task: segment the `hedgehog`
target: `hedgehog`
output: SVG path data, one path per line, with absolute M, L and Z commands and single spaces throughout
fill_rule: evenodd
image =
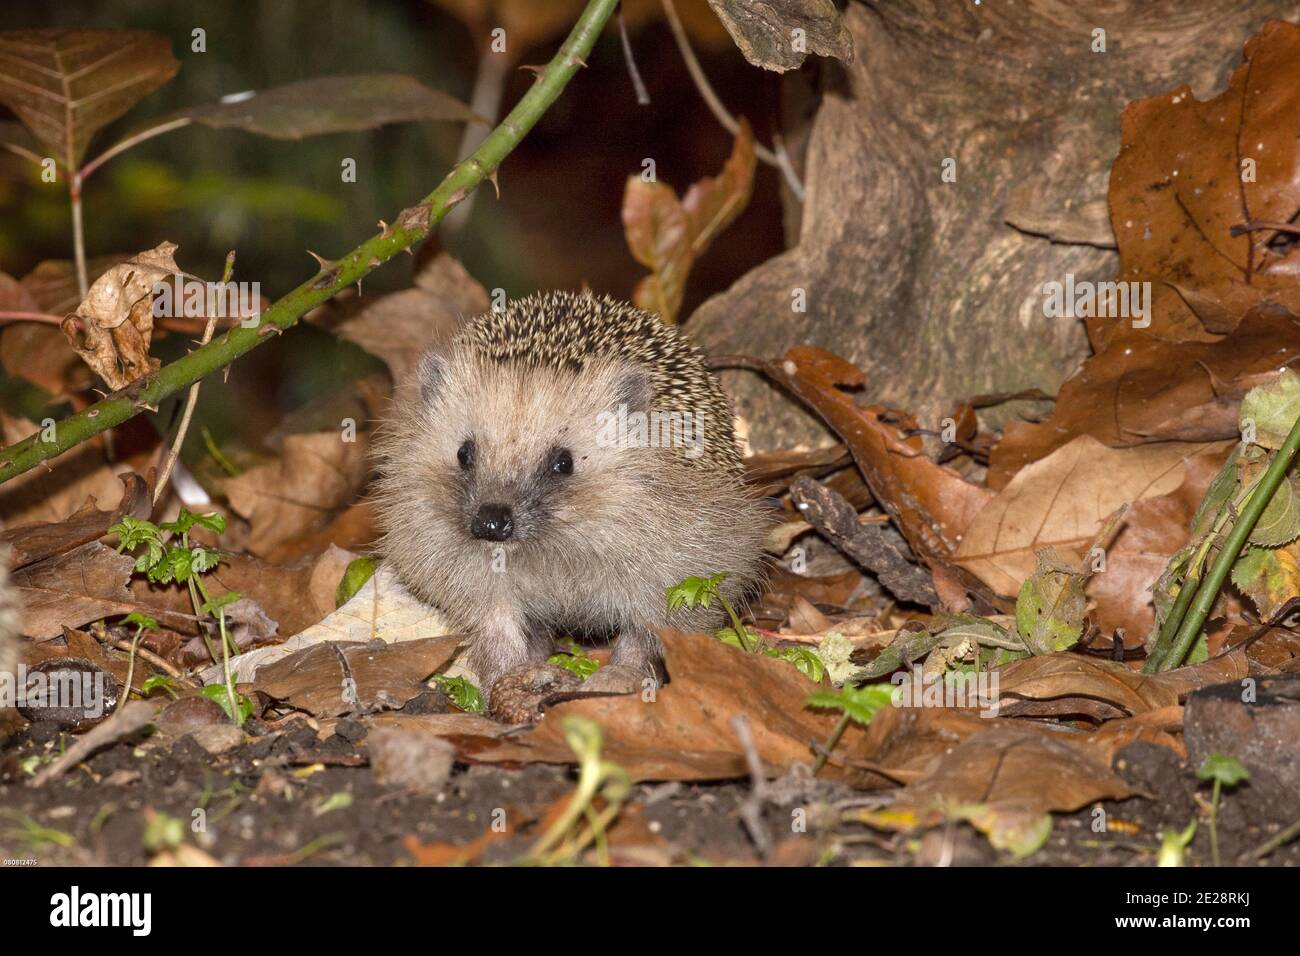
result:
M 729 401 L 698 349 L 656 315 L 608 297 L 553 291 L 516 300 L 467 322 L 446 347 L 427 353 L 378 436 L 376 497 L 382 556 L 410 591 L 443 612 L 452 626 L 470 638 L 465 663 L 488 698 L 497 679 L 515 668 L 547 660 L 557 635 L 613 644 L 610 661 L 586 682 L 589 690 L 627 692 L 665 678 L 659 628 L 701 631 L 723 623 L 721 606 L 668 609 L 666 590 L 687 578 L 725 572 L 720 591 L 735 606 L 744 606 L 760 582 L 769 510 L 745 488 Z

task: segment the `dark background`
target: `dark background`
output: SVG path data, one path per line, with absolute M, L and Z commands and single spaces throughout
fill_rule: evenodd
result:
M 432 189 L 454 163 L 462 134 L 459 123 L 406 123 L 370 131 L 286 141 L 195 125 L 152 139 L 105 164 L 87 180 L 84 193 L 87 256 L 136 253 L 167 239 L 178 244 L 177 262 L 191 274 L 217 279 L 228 249 L 238 250 L 236 279 L 261 282 L 262 294 L 272 301 L 311 275 L 316 266 L 305 250 L 339 256 Z M 628 253 L 619 216 L 624 184 L 648 156 L 656 161 L 658 177 L 683 194 L 693 181 L 718 172 L 731 149 L 731 135 L 715 121 L 694 87 L 654 0 L 626 6 L 632 48 L 653 102 L 639 107 L 613 22 L 598 42 L 587 64 L 499 172 L 500 200 L 488 185 L 479 191 L 464 231 L 437 239 L 488 289 L 502 287 L 513 297 L 544 288 L 590 288 L 626 298 L 645 271 Z M 473 9 L 493 23 L 493 6 L 474 0 L 448 0 L 447 6 L 419 0 L 277 0 L 265 2 L 175 2 L 171 0 L 62 1 L 56 5 L 11 5 L 4 28 L 88 27 L 149 30 L 169 37 L 180 67 L 176 77 L 96 136 L 87 153 L 87 161 L 156 116 L 233 93 L 327 75 L 398 71 L 468 102 L 478 60 L 474 35 L 460 16 Z M 256 448 L 282 415 L 377 367 L 367 357 L 316 329 L 301 327 L 236 363 L 225 387 L 206 390 L 195 425 L 210 429 L 220 443 Z M 0 270 L 19 278 L 43 259 L 71 259 L 71 229 L 66 184 L 43 184 L 34 165 L 0 151 Z M 751 205 L 694 266 L 681 315 L 784 247 L 777 173 L 760 163 Z M 680 0 L 678 5 L 708 76 L 733 114 L 747 116 L 764 143 L 779 110 L 779 79 L 747 64 L 702 0 Z M 410 286 L 414 259 L 402 255 L 365 279 L 365 295 Z M 563 39 L 564 29 L 519 56 L 520 63 L 545 63 Z M 187 337 L 171 334 L 158 337 L 153 352 L 166 362 L 191 346 Z M 503 115 L 532 83 L 531 73 L 515 69 L 505 91 Z M 357 182 L 341 183 L 340 163 L 347 156 L 357 160 Z M 191 30 L 206 30 L 206 53 L 191 52 Z M 174 409 L 165 404 L 154 427 L 168 428 Z M 193 459 L 201 428 L 187 436 L 186 459 Z

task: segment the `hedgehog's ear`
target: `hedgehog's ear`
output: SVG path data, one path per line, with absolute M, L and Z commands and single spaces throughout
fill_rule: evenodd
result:
M 423 356 L 418 367 L 417 378 L 421 397 L 425 404 L 429 404 L 437 398 L 449 369 L 449 363 L 446 356 L 436 351 L 430 351 Z
M 652 383 L 646 370 L 641 366 L 629 363 L 619 367 L 615 372 L 613 404 L 616 410 L 621 406 L 626 406 L 628 412 L 644 412 L 649 410 L 652 394 Z

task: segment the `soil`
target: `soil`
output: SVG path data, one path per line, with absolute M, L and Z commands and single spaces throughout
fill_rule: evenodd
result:
M 0 751 L 0 860 L 31 859 L 43 864 L 141 865 L 167 846 L 169 835 L 227 865 L 408 865 L 420 859 L 436 862 L 506 863 L 522 859 L 541 833 L 546 812 L 565 803 L 577 777 L 571 768 L 537 764 L 515 768 L 458 764 L 437 793 L 420 793 L 379 784 L 367 764 L 364 723 L 347 719 L 324 741 L 304 720 L 259 735 L 221 756 L 211 756 L 189 736 L 169 740 L 160 736 L 118 742 L 38 789 L 26 783 L 34 769 L 56 757 L 69 742 L 52 724 L 31 724 Z M 840 808 L 886 802 L 889 794 L 864 793 L 802 775 L 771 781 L 762 811 L 763 828 L 772 838 L 768 861 L 775 864 L 1015 864 L 965 823 L 911 836 L 874 831 L 859 824 L 837 823 Z M 1155 795 L 1092 807 L 1058 817 L 1048 842 L 1021 864 L 1151 866 L 1164 830 L 1181 830 L 1194 818 L 1201 820 L 1185 861 L 1190 865 L 1209 865 L 1208 789 L 1165 748 L 1139 744 L 1120 752 L 1116 769 L 1140 790 Z M 609 838 L 612 863 L 751 864 L 761 861 L 741 814 L 752 793 L 748 782 L 705 784 L 664 783 L 635 785 Z M 1224 794 L 1218 825 L 1222 859 L 1231 864 L 1292 821 L 1298 811 L 1293 793 L 1246 783 Z M 1272 853 L 1262 865 L 1300 865 L 1300 839 Z M 792 820 L 807 821 L 802 832 L 793 832 Z M 492 824 L 503 820 L 507 832 L 497 835 Z

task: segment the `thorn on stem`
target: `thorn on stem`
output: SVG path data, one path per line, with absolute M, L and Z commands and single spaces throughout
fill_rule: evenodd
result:
M 320 267 L 320 271 L 323 273 L 333 268 L 336 264 L 335 262 L 324 258 L 310 249 L 306 251 L 312 258 L 316 260 Z

